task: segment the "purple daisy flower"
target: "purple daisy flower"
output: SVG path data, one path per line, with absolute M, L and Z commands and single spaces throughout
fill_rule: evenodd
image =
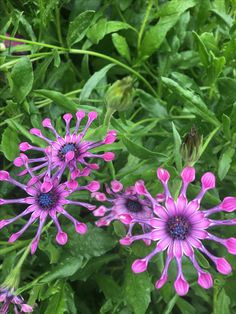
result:
M 166 198 L 164 206 L 157 202 L 154 211 L 155 217 L 148 219 L 135 219 L 131 222 L 144 223 L 150 226 L 150 231 L 144 234 L 127 237 L 120 242 L 123 244 L 128 245 L 137 240 L 144 239 L 157 242 L 154 250 L 144 258 L 136 260 L 132 265 L 133 272 L 138 273 L 145 271 L 151 258 L 157 254 L 166 251 L 166 262 L 160 278 L 156 283 L 156 288 L 160 288 L 164 285 L 168 278 L 168 269 L 171 261 L 175 258 L 177 267 L 177 277 L 174 284 L 176 292 L 181 296 L 187 294 L 189 289 L 189 285 L 184 276 L 182 268 L 182 262 L 184 255 L 190 259 L 198 274 L 198 284 L 206 289 L 213 285 L 212 275 L 201 268 L 197 261 L 194 250 L 199 250 L 213 262 L 219 272 L 226 275 L 231 272 L 231 267 L 225 258 L 215 256 L 203 245 L 202 240 L 210 240 L 224 245 L 230 254 L 236 254 L 236 238 L 223 239 L 211 234 L 207 229 L 211 227 L 225 225 L 236 225 L 236 219 L 222 220 L 214 220 L 209 218 L 210 215 L 223 211 L 230 212 L 236 209 L 236 197 L 227 197 L 218 205 L 210 209 L 200 211 L 200 204 L 203 197 L 207 190 L 215 188 L 215 177 L 212 173 L 208 172 L 203 175 L 201 179 L 202 186 L 198 195 L 191 201 L 187 202 L 186 192 L 188 185 L 195 180 L 195 168 L 187 167 L 181 172 L 182 183 L 182 187 L 176 202 L 171 195 L 168 186 L 168 181 L 170 176 L 167 170 L 159 168 L 157 172 L 158 179 L 163 183 Z M 145 196 L 149 194 L 143 183 L 138 182 L 135 187 L 138 194 Z
M 28 159 L 26 155 L 20 154 L 20 158 L 31 177 L 27 185 L 22 184 L 11 177 L 7 171 L 0 171 L 0 181 L 7 181 L 23 190 L 28 194 L 26 197 L 17 199 L 0 199 L 0 205 L 9 204 L 28 204 L 29 206 L 19 214 L 13 218 L 0 221 L 0 229 L 27 215 L 31 215 L 28 221 L 20 231 L 11 235 L 9 242 L 14 242 L 24 233 L 27 228 L 37 220 L 39 220 L 39 226 L 35 237 L 32 243 L 31 250 L 32 255 L 36 251 L 42 230 L 43 227 L 48 216 L 52 219 L 57 229 L 56 241 L 62 245 L 66 244 L 68 238 L 67 233 L 63 232 L 58 219 L 59 214 L 63 215 L 73 222 L 76 232 L 83 234 L 87 232 L 87 226 L 83 223 L 77 220 L 64 209 L 64 205 L 68 204 L 81 206 L 87 208 L 88 210 L 92 210 L 96 207 L 85 202 L 68 200 L 67 197 L 69 196 L 75 191 L 87 190 L 91 192 L 95 192 L 99 189 L 100 185 L 97 181 L 91 181 L 87 186 L 78 186 L 77 182 L 73 182 L 59 183 L 60 179 L 65 167 L 60 169 L 51 177 L 50 165 L 42 181 L 33 173 L 28 164 Z
M 24 300 L 21 296 L 17 296 L 7 288 L 0 288 L 0 303 L 3 303 L 1 307 L 0 308 L 0 314 L 5 314 L 9 313 L 9 308 L 11 304 L 13 305 L 15 314 L 24 313 L 28 313 L 33 312 L 33 308 L 29 305 L 25 303 L 24 304 Z
M 105 193 L 97 192 L 92 193 L 92 196 L 96 198 L 97 200 L 102 202 L 106 201 L 110 204 L 109 208 L 103 205 L 99 207 L 93 211 L 94 216 L 98 217 L 102 217 L 95 224 L 100 227 L 109 225 L 112 221 L 116 220 L 120 220 L 123 224 L 129 225 L 127 236 L 128 237 L 132 235 L 132 231 L 135 224 L 131 221 L 134 219 L 140 220 L 140 224 L 143 230 L 143 232 L 147 232 L 150 228 L 148 225 L 142 222 L 142 219 L 149 219 L 153 217 L 153 207 L 157 201 L 149 194 L 145 195 L 145 197 L 142 197 L 136 193 L 134 186 L 130 186 L 124 190 L 122 183 L 115 180 L 111 182 L 111 187 L 106 186 L 107 197 Z M 145 240 L 145 243 L 149 244 L 151 242 L 149 240 Z M 158 196 L 160 200 L 161 195 L 158 195 Z
M 97 163 L 89 163 L 85 160 L 88 158 L 101 158 L 107 162 L 113 160 L 115 155 L 111 152 L 107 152 L 100 154 L 92 153 L 91 150 L 100 146 L 113 143 L 116 139 L 116 131 L 112 130 L 108 131 L 108 132 L 103 140 L 95 142 L 84 140 L 85 135 L 91 124 L 97 117 L 97 112 L 89 112 L 87 122 L 83 130 L 79 132 L 80 123 L 85 118 L 85 111 L 78 111 L 76 114 L 77 122 L 73 131 L 71 131 L 70 126 L 71 119 L 73 118 L 72 114 L 68 113 L 63 116 L 66 124 L 66 133 L 64 137 L 60 136 L 52 125 L 51 120 L 48 118 L 44 119 L 42 123 L 43 127 L 47 128 L 52 131 L 56 139 L 52 140 L 46 137 L 42 134 L 41 130 L 34 128 L 30 130 L 30 133 L 42 139 L 51 147 L 52 155 L 52 159 L 51 164 L 52 170 L 69 167 L 72 180 L 80 176 L 87 176 L 92 169 L 98 169 L 99 167 Z M 45 148 L 36 147 L 31 145 L 27 142 L 24 142 L 19 145 L 20 150 L 24 152 L 30 150 L 38 151 L 44 154 L 44 157 L 29 159 L 29 163 L 37 163 L 39 164 L 32 169 L 33 171 L 40 170 L 47 167 L 49 163 L 48 156 L 45 152 Z M 17 166 L 21 166 L 18 157 L 14 163 Z M 21 173 L 21 176 L 25 174 L 27 170 Z

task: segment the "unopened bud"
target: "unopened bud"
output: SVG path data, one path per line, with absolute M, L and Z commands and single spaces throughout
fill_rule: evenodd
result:
M 181 148 L 181 153 L 182 157 L 188 165 L 194 164 L 198 159 L 202 144 L 203 138 L 203 136 L 198 133 L 198 131 L 195 126 L 193 126 L 190 131 L 185 137 L 182 143 Z
M 133 97 L 133 93 L 134 91 L 132 78 L 129 76 L 119 80 L 118 80 L 108 88 L 105 97 L 107 105 L 108 108 L 112 111 L 124 111 L 128 109 L 131 106 Z
M 6 47 L 4 43 L 0 43 L 0 52 L 2 52 L 6 50 Z

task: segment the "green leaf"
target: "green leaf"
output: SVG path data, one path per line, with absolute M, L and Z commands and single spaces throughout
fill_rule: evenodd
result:
M 141 57 L 147 58 L 157 50 L 164 40 L 168 31 L 176 24 L 180 17 L 184 12 L 190 8 L 195 6 L 199 2 L 195 0 L 187 0 L 189 1 L 181 0 L 173 0 L 162 7 L 159 13 L 160 18 L 158 22 L 155 26 L 151 26 L 147 32 L 146 32 L 142 41 L 141 49 L 140 53 Z
M 209 269 L 210 267 L 210 265 L 208 261 L 200 251 L 196 250 L 195 251 L 196 258 L 200 266 L 206 269 Z
M 222 313 L 226 314 L 230 314 L 232 313 L 230 309 L 230 299 L 223 288 L 219 287 L 220 291 L 216 294 L 213 311 L 214 314 L 222 314 Z
M 49 282 L 57 279 L 66 278 L 71 276 L 82 266 L 83 258 L 82 256 L 75 256 L 77 257 L 71 256 L 64 257 L 66 256 L 64 256 L 58 264 L 58 265 L 53 267 L 49 274 L 47 274 L 44 278 L 39 281 L 43 283 L 47 283 Z
M 22 103 L 26 96 L 28 95 L 32 88 L 34 78 L 32 66 L 30 59 L 26 57 L 25 57 L 18 59 L 11 72 L 12 88 L 12 93 L 14 97 L 15 97 L 18 103 Z
M 216 126 L 220 126 L 220 123 L 213 112 L 209 110 L 199 95 L 196 95 L 193 91 L 185 89 L 176 82 L 173 80 L 162 76 L 162 80 L 166 86 L 176 93 L 181 97 L 185 99 L 192 105 L 189 109 L 191 111 L 200 117 L 207 121 Z
M 70 21 L 67 37 L 67 42 L 69 47 L 70 47 L 82 40 L 86 34 L 87 31 L 92 22 L 95 13 L 96 12 L 92 10 L 88 10 L 84 12 L 83 12 L 76 17 L 71 23 Z
M 107 23 L 107 19 L 103 18 L 96 23 L 90 27 L 86 35 L 87 35 L 88 38 L 92 43 L 97 44 L 106 34 Z
M 127 266 L 125 273 L 124 292 L 125 299 L 129 305 L 132 309 L 134 314 L 145 314 L 151 300 L 150 296 L 151 290 L 153 286 L 150 279 L 148 272 L 143 273 L 139 274 L 135 274 L 131 271 L 130 267 L 130 263 L 128 261 Z
M 231 124 L 231 120 L 230 117 L 229 117 L 225 114 L 223 114 L 222 119 L 223 129 L 224 135 L 226 138 L 226 139 L 230 141 L 231 139 L 231 132 L 230 128 Z
M 18 145 L 20 141 L 15 130 L 11 130 L 13 129 L 9 127 L 7 127 L 4 131 L 2 135 L 1 148 L 1 149 L 5 156 L 9 161 L 13 161 L 17 156 L 19 152 L 19 150 Z
M 109 70 L 113 67 L 114 67 L 114 64 L 108 64 L 100 70 L 94 73 L 85 84 L 81 92 L 80 97 L 80 101 L 88 99 L 90 95 L 95 88 L 98 84 L 106 75 Z
M 121 138 L 123 143 L 126 147 L 129 153 L 136 157 L 140 158 L 141 159 L 148 159 L 160 157 L 166 157 L 164 154 L 156 152 L 154 152 L 148 149 L 137 144 L 129 139 L 124 135 L 123 134 Z
M 115 47 L 119 54 L 123 57 L 128 61 L 130 61 L 130 52 L 129 47 L 125 38 L 125 37 L 122 36 L 116 33 L 112 34 L 112 41 Z
M 107 299 L 111 299 L 115 300 L 118 299 L 118 300 L 122 298 L 122 293 L 121 288 L 116 282 L 110 275 L 101 274 L 97 274 L 95 277 L 96 282 L 98 283 L 99 287 L 103 292 L 106 298 Z
M 56 91 L 42 89 L 40 90 L 39 90 L 34 91 L 38 94 L 50 99 L 58 105 L 64 109 L 67 110 L 74 112 L 77 111 L 78 107 L 78 105 L 68 97 L 61 93 Z
M 230 168 L 232 160 L 232 156 L 233 157 L 235 153 L 235 149 L 230 147 L 226 149 L 221 156 L 219 162 L 218 173 L 218 177 L 219 175 L 220 180 L 223 180 L 227 174 Z
M 140 99 L 140 102 L 143 108 L 147 110 L 153 117 L 159 117 L 161 118 L 167 116 L 167 111 L 165 107 L 161 104 L 161 100 L 156 97 L 154 97 L 151 95 L 140 89 L 137 89 L 136 92 Z
M 228 101 L 233 102 L 234 102 L 236 98 L 236 80 L 231 78 L 225 77 L 218 79 L 218 85 L 219 91 L 225 99 L 226 98 Z
M 197 46 L 200 59 L 202 63 L 205 67 L 208 67 L 209 65 L 210 55 L 204 43 L 197 33 L 193 31 L 193 35 L 195 39 Z
M 210 67 L 208 71 L 208 76 L 210 84 L 214 83 L 217 79 L 221 73 L 224 68 L 226 62 L 224 57 L 215 57 L 213 53 L 214 52 L 210 52 L 211 58 L 211 63 Z
M 181 314 L 190 314 L 188 313 L 195 314 L 196 312 L 196 308 L 187 301 L 185 299 L 181 298 L 179 298 L 177 302 L 178 303 L 176 303 L 179 308 L 181 312 Z

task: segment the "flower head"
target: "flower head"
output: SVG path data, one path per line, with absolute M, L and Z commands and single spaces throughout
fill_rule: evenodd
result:
M 87 208 L 88 210 L 92 210 L 96 207 L 85 202 L 68 200 L 68 198 L 74 191 L 87 190 L 90 192 L 98 191 L 100 184 L 94 180 L 85 186 L 78 186 L 77 182 L 73 181 L 62 183 L 60 183 L 60 178 L 65 168 L 60 169 L 51 176 L 50 167 L 47 170 L 47 172 L 42 179 L 35 175 L 29 165 L 27 155 L 21 154 L 19 158 L 27 170 L 31 177 L 27 185 L 21 183 L 12 178 L 8 172 L 4 171 L 0 171 L 0 181 L 7 181 L 23 190 L 27 194 L 24 198 L 14 199 L 0 199 L 0 205 L 9 204 L 28 204 L 27 208 L 19 214 L 10 219 L 0 220 L 0 229 L 14 222 L 20 218 L 29 215 L 31 216 L 21 230 L 11 235 L 9 242 L 14 242 L 24 233 L 27 228 L 37 220 L 39 220 L 39 224 L 37 232 L 31 246 L 31 251 L 32 255 L 36 251 L 40 237 L 41 232 L 47 218 L 50 217 L 56 226 L 58 233 L 57 231 L 56 241 L 63 246 L 67 241 L 67 234 L 62 229 L 57 216 L 61 214 L 73 222 L 76 232 L 83 234 L 87 232 L 87 227 L 84 223 L 80 222 L 70 215 L 68 211 L 64 209 L 64 205 L 68 204 L 81 206 Z
M 231 197 L 225 198 L 219 205 L 207 210 L 200 210 L 200 203 L 206 191 L 215 187 L 215 176 L 209 172 L 204 174 L 201 179 L 202 185 L 200 192 L 193 200 L 188 201 L 186 195 L 187 188 L 190 182 L 194 181 L 195 177 L 195 168 L 187 167 L 181 172 L 182 182 L 182 187 L 176 202 L 172 197 L 168 187 L 169 173 L 163 169 L 158 169 L 157 174 L 164 187 L 165 193 L 165 205 L 157 204 L 154 211 L 155 215 L 153 218 L 146 219 L 135 219 L 131 222 L 144 223 L 150 226 L 150 231 L 138 236 L 130 236 L 129 243 L 140 239 L 144 239 L 156 242 L 156 246 L 154 250 L 144 258 L 135 261 L 132 266 L 132 270 L 136 273 L 145 271 L 151 258 L 157 254 L 166 251 L 166 262 L 160 278 L 156 283 L 156 288 L 160 288 L 164 285 L 168 278 L 168 269 L 171 261 L 175 259 L 177 267 L 177 277 L 174 284 L 176 292 L 180 295 L 185 295 L 188 291 L 189 285 L 184 276 L 182 268 L 182 260 L 184 255 L 190 259 L 198 274 L 198 284 L 204 288 L 209 288 L 214 284 L 211 275 L 200 267 L 195 256 L 195 251 L 198 250 L 210 259 L 215 265 L 218 271 L 223 274 L 229 274 L 232 268 L 225 258 L 214 256 L 206 247 L 203 243 L 203 239 L 217 242 L 225 246 L 230 254 L 236 254 L 236 238 L 222 239 L 212 234 L 208 229 L 214 226 L 229 225 L 236 225 L 236 219 L 222 220 L 215 220 L 208 218 L 212 214 L 223 211 L 230 212 L 236 209 L 236 197 Z
M 44 119 L 42 123 L 43 127 L 47 128 L 54 134 L 55 138 L 54 140 L 48 138 L 42 134 L 41 130 L 34 128 L 30 130 L 30 133 L 42 139 L 47 143 L 48 147 L 46 148 L 42 148 L 35 146 L 33 146 L 27 142 L 24 142 L 19 145 L 20 150 L 24 152 L 30 150 L 38 151 L 44 154 L 44 157 L 29 159 L 29 163 L 39 164 L 32 169 L 36 171 L 48 167 L 49 163 L 49 157 L 46 150 L 50 147 L 52 160 L 51 163 L 52 170 L 63 168 L 69 168 L 72 180 L 80 176 L 87 176 L 92 169 L 98 169 L 99 167 L 97 163 L 88 163 L 87 158 L 101 158 L 107 162 L 114 159 L 114 153 L 108 152 L 101 154 L 92 153 L 91 150 L 100 146 L 113 143 L 116 139 L 116 133 L 114 130 L 108 131 L 104 139 L 100 141 L 90 141 L 84 140 L 85 135 L 91 124 L 97 117 L 97 112 L 89 112 L 87 122 L 83 130 L 79 132 L 80 123 L 85 117 L 85 111 L 78 111 L 76 114 L 77 122 L 72 132 L 70 128 L 70 123 L 73 116 L 69 113 L 65 114 L 63 118 L 66 124 L 66 133 L 64 137 L 58 134 L 56 130 L 53 126 L 49 118 Z M 17 166 L 21 166 L 17 158 L 14 163 Z M 24 175 L 27 171 L 24 171 L 20 174 Z
M 155 200 L 148 192 L 144 194 L 137 192 L 134 186 L 130 186 L 124 190 L 122 183 L 115 180 L 111 182 L 111 187 L 106 186 L 107 196 L 105 193 L 97 192 L 92 193 L 92 196 L 96 198 L 97 200 L 102 202 L 106 201 L 109 205 L 106 206 L 102 205 L 93 211 L 94 216 L 103 217 L 96 222 L 97 226 L 106 226 L 110 224 L 113 220 L 118 220 L 125 224 L 129 226 L 128 232 L 126 238 L 122 239 L 122 242 L 129 241 L 129 238 L 132 234 L 132 230 L 135 223 L 132 222 L 133 219 L 138 219 L 140 220 L 140 224 L 144 232 L 150 229 L 148 225 L 147 225 L 141 221 L 143 219 L 145 220 L 151 218 L 153 215 L 153 208 Z M 147 191 L 142 181 L 138 181 L 135 185 L 141 189 L 141 185 L 145 191 Z M 151 242 L 145 240 L 146 244 L 147 243 Z
M 20 296 L 15 295 L 13 291 L 11 291 L 7 288 L 0 288 L 0 303 L 3 303 L 0 308 L 0 312 L 1 314 L 5 314 L 9 313 L 9 309 L 11 304 L 13 305 L 14 311 L 15 314 L 22 313 L 28 313 L 33 312 L 33 308 L 29 305 L 25 303 L 24 304 L 24 299 Z

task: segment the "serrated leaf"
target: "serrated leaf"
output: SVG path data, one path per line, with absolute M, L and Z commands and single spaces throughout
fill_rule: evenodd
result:
M 2 135 L 1 148 L 1 149 L 5 156 L 9 161 L 13 161 L 17 156 L 19 152 L 19 150 L 18 145 L 20 141 L 17 134 L 15 130 L 13 130 L 9 127 L 7 127 L 4 131 Z
M 11 73 L 12 87 L 12 93 L 18 103 L 22 103 L 26 96 L 28 95 L 32 88 L 34 78 L 32 66 L 30 59 L 26 57 L 25 57 L 18 59 L 18 60 L 14 66 Z

